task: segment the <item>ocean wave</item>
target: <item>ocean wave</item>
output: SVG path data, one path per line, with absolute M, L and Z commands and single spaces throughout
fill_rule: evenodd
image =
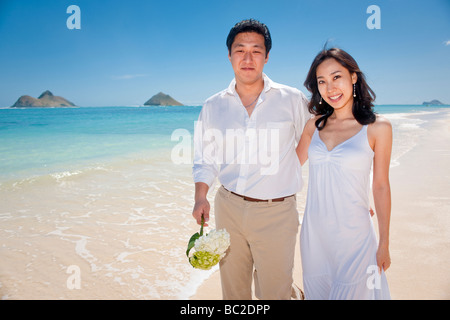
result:
M 382 114 L 391 122 L 393 133 L 393 142 L 390 167 L 395 167 L 401 164 L 400 159 L 416 146 L 421 137 L 427 132 L 424 126 L 428 121 L 423 117 L 426 115 L 432 115 L 438 113 L 438 111 L 433 111 L 420 111 L 408 113 L 390 113 Z
M 103 172 L 110 172 L 113 170 L 110 168 L 99 166 L 94 167 L 87 167 L 82 169 L 78 169 L 71 171 L 65 171 L 49 173 L 40 175 L 32 174 L 26 177 L 12 178 L 5 178 L 0 184 L 0 191 L 5 190 L 14 190 L 21 189 L 29 187 L 33 187 L 44 184 L 63 184 L 68 181 L 69 181 L 86 176 L 96 174 Z

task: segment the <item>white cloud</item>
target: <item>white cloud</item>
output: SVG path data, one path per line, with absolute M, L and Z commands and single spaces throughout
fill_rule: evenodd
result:
M 450 40 L 446 40 L 448 41 L 444 41 L 444 43 L 447 47 L 448 46 L 450 45 Z
M 148 76 L 148 74 L 124 74 L 126 75 L 113 76 L 111 77 L 115 80 L 126 80 L 133 79 L 135 78 Z

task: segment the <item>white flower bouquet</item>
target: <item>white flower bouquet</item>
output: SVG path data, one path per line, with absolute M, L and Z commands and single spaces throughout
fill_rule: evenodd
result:
M 230 237 L 228 233 L 225 229 L 219 230 L 212 230 L 207 234 L 203 234 L 203 227 L 204 221 L 202 216 L 200 232 L 193 234 L 188 243 L 188 247 L 186 253 L 187 256 L 191 265 L 195 268 L 206 270 L 210 269 L 220 261 L 226 254 L 226 252 L 230 244 Z M 190 252 L 193 247 L 196 251 L 190 256 Z

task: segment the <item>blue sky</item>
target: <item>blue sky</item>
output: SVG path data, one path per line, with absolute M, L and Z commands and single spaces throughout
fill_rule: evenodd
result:
M 275 81 L 296 87 L 307 93 L 303 83 L 313 58 L 321 49 L 326 41 L 347 51 L 355 58 L 377 95 L 376 104 L 418 104 L 435 98 L 450 105 L 450 0 L 411 1 L 403 0 L 276 0 L 225 0 L 182 0 L 163 1 L 145 0 L 109 1 L 99 0 L 0 0 L 0 107 L 9 107 L 23 94 L 38 96 L 47 89 L 81 106 L 103 106 L 140 105 L 161 90 L 185 104 L 200 105 L 206 98 L 226 87 L 233 77 L 225 41 L 230 28 L 241 19 L 254 18 L 268 24 L 273 40 L 273 46 L 265 72 Z M 66 20 L 71 16 L 66 11 L 70 5 L 77 5 L 81 10 L 81 29 L 67 29 Z M 369 29 L 365 23 L 372 14 L 365 12 L 370 5 L 377 5 L 380 9 L 381 29 Z

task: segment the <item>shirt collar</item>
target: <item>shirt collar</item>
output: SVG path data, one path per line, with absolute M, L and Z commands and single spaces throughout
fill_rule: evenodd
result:
M 265 73 L 263 73 L 264 87 L 263 91 L 266 92 L 273 88 L 276 89 L 280 89 L 281 87 L 281 85 L 277 83 L 272 81 Z M 228 87 L 225 91 L 224 93 L 227 93 L 233 95 L 237 94 L 235 86 L 236 86 L 236 81 L 234 77 L 233 79 Z

